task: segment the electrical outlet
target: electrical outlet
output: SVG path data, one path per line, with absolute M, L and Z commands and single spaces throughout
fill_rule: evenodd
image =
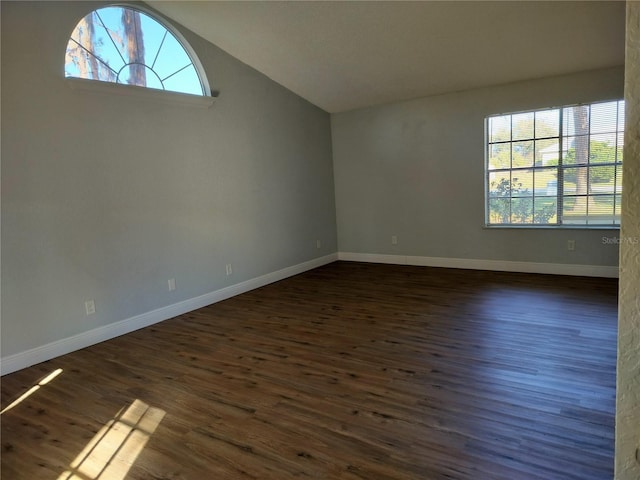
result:
M 397 245 L 398 243 L 398 239 L 397 235 L 392 235 L 391 238 L 391 244 L 393 245 Z
M 176 283 L 174 278 L 172 278 L 168 280 L 168 290 L 170 291 L 174 291 L 176 288 Z
M 570 251 L 574 251 L 575 249 L 575 240 L 568 240 L 567 243 L 567 249 Z
M 85 301 L 85 307 L 86 315 L 90 315 L 95 314 L 96 311 L 95 304 L 94 300 L 87 300 L 89 301 Z
M 319 249 L 320 249 L 322 244 L 321 245 L 321 240 L 317 240 L 316 243 L 316 248 Z
M 232 266 L 231 264 L 227 264 L 226 267 L 226 275 L 228 276 L 232 274 L 233 272 Z

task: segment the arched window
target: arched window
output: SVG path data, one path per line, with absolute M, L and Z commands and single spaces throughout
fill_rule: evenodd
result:
M 117 5 L 97 9 L 87 15 L 77 24 L 68 41 L 65 58 L 65 76 L 171 91 L 204 96 L 210 96 L 208 83 L 196 56 L 185 41 L 180 41 L 178 32 L 154 18 L 149 14 L 133 7 Z

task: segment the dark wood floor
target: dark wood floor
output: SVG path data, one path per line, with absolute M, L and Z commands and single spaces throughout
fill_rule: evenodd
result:
M 613 477 L 614 412 L 617 312 L 617 282 L 612 280 L 338 262 L 133 333 L 2 377 L 2 409 L 55 369 L 63 371 L 16 406 L 2 414 L 2 478 L 6 480 L 231 479 L 482 479 L 601 480 Z

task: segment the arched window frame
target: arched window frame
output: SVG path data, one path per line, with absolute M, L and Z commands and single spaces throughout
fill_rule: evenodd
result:
M 217 97 L 212 93 L 206 73 L 198 56 L 192 47 L 179 30 L 160 14 L 142 6 L 119 2 L 103 4 L 87 12 L 74 23 L 65 45 L 65 61 L 67 52 L 67 47 L 78 24 L 88 15 L 103 8 L 116 7 L 125 8 L 143 13 L 158 23 L 173 35 L 188 56 L 195 70 L 202 89 L 202 95 L 181 92 L 173 90 L 159 89 L 101 80 L 70 76 L 66 76 L 65 64 L 63 60 L 63 75 L 68 85 L 73 89 L 149 98 L 171 103 L 177 102 L 192 105 L 211 106 Z

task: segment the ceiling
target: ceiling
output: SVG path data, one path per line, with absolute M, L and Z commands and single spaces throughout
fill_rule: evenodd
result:
M 625 3 L 621 1 L 532 1 L 468 1 L 341 1 L 155 1 L 146 1 L 151 6 L 312 103 L 331 113 L 396 101 L 524 80 L 620 65 L 624 64 Z

